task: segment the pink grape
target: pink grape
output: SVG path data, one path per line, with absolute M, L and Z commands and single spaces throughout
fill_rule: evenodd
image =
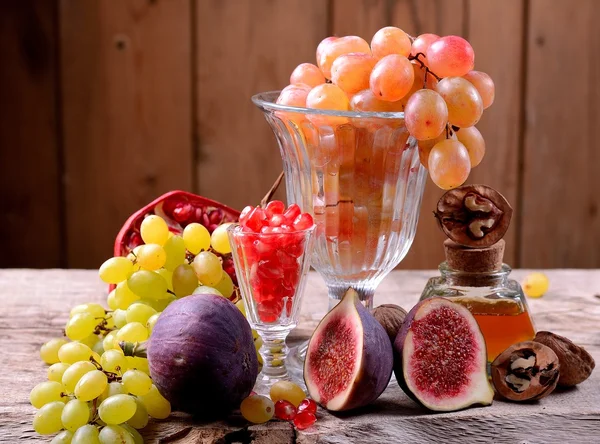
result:
M 389 26 L 391 27 L 385 27 L 377 31 L 371 42 L 371 49 L 373 56 L 379 59 L 391 54 L 398 54 L 406 57 L 410 54 L 411 48 L 411 41 L 407 34 L 402 30 L 398 28 Z
M 475 125 L 479 120 L 483 112 L 483 103 L 481 97 L 473 84 L 461 77 L 448 77 L 441 80 L 436 87 L 437 92 L 442 96 L 446 103 L 448 108 L 448 120 L 450 124 L 463 128 Z
M 359 53 L 372 54 L 368 43 L 363 39 L 357 36 L 344 36 L 330 41 L 325 45 L 319 53 L 318 65 L 326 79 L 331 79 L 331 68 L 336 58 L 344 54 L 353 53 Z
M 306 100 L 306 104 L 308 108 L 327 110 L 349 111 L 349 101 L 345 92 L 336 85 L 327 83 L 314 87 L 309 93 Z M 340 125 L 346 123 L 348 119 L 344 117 L 328 116 L 309 114 L 307 116 L 315 125 Z
M 295 68 L 290 77 L 290 84 L 294 85 L 298 84 L 302 84 L 310 86 L 311 88 L 321 84 L 325 83 L 325 78 L 318 67 L 316 65 L 309 63 L 302 63 Z
M 410 91 L 414 81 L 414 72 L 413 67 L 409 60 L 404 56 L 396 54 L 390 54 L 379 60 L 371 72 L 370 81 L 370 88 L 376 97 L 382 100 L 389 101 L 397 101 L 401 99 Z
M 276 102 L 278 104 L 297 107 L 306 107 L 306 100 L 307 96 L 311 89 L 311 88 L 305 85 L 288 85 L 281 91 L 279 96 Z
M 493 81 L 487 73 L 479 71 L 471 71 L 462 77 L 467 80 L 475 86 L 481 97 L 483 102 L 483 108 L 486 109 L 493 104 L 495 97 L 495 86 Z
M 468 177 L 471 169 L 468 151 L 462 143 L 456 140 L 450 139 L 445 139 L 434 146 L 431 150 L 428 161 L 429 173 L 432 180 L 438 187 L 446 190 L 455 188 L 463 184 Z
M 316 60 L 318 64 L 320 62 L 319 61 L 324 50 L 330 43 L 338 39 L 338 37 L 334 36 L 329 36 L 331 37 L 327 37 L 321 41 L 317 47 L 316 52 Z
M 411 50 L 410 55 L 415 56 L 419 53 L 424 54 L 418 58 L 423 61 L 427 64 L 426 57 L 424 57 L 428 48 L 433 42 L 438 40 L 441 37 L 435 34 L 426 33 L 420 35 L 412 42 L 412 46 Z
M 401 112 L 404 108 L 403 102 L 402 100 L 394 102 L 379 100 L 370 89 L 366 89 L 355 94 L 350 101 L 350 108 L 354 111 L 377 112 Z
M 332 76 L 331 81 L 347 93 L 352 94 L 365 89 L 369 87 L 369 81 L 371 72 L 376 63 L 376 59 L 369 54 L 359 53 L 352 53 L 339 56 L 334 62 L 331 69 Z
M 428 170 L 428 161 L 431 150 L 436 144 L 446 139 L 446 133 L 447 132 L 443 131 L 437 138 L 429 140 L 418 140 L 418 146 L 419 156 L 421 164 Z M 450 133 L 448 138 L 455 140 L 457 140 L 456 133 L 452 132 Z
M 463 76 L 473 69 L 474 65 L 474 51 L 471 45 L 463 38 L 456 36 L 445 36 L 431 43 L 426 52 L 427 62 L 430 69 L 437 75 L 441 77 Z
M 485 141 L 479 130 L 475 127 L 468 127 L 466 128 L 461 128 L 456 134 L 457 138 L 466 148 L 469 154 L 471 168 L 473 168 L 480 164 L 485 154 Z
M 419 63 L 415 62 L 410 62 L 413 66 L 414 78 L 413 84 L 411 88 L 407 94 L 401 99 L 405 106 L 412 95 L 416 92 L 426 87 L 426 88 L 435 90 L 435 86 L 437 85 L 438 81 L 434 76 L 429 73 L 427 77 L 426 83 L 424 77 L 425 73 L 425 69 L 421 67 Z
M 405 123 L 406 127 L 412 136 L 419 140 L 427 140 L 437 138 L 443 131 L 448 121 L 448 109 L 444 100 L 437 92 L 427 89 L 421 89 L 413 94 L 409 100 L 405 108 Z

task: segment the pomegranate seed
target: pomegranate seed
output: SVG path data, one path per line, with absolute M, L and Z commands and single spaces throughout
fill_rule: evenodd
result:
M 301 210 L 299 206 L 297 204 L 293 204 L 288 207 L 288 209 L 283 213 L 290 225 L 291 225 L 296 218 L 301 214 Z
M 193 218 L 193 222 L 198 222 L 201 220 L 203 213 L 203 209 L 199 207 L 198 206 L 195 210 L 195 212 Z
M 217 224 L 217 225 L 221 223 L 223 219 L 223 212 L 221 209 L 217 208 L 210 212 L 209 219 L 212 224 Z
M 194 209 L 190 204 L 187 203 L 183 204 L 178 204 L 173 211 L 173 218 L 179 223 L 184 223 L 188 221 L 193 215 Z
M 316 417 L 314 414 L 307 411 L 304 411 L 297 414 L 294 419 L 293 422 L 297 429 L 303 430 L 313 425 L 316 421 Z
M 316 414 L 317 409 L 317 405 L 315 401 L 307 398 L 302 401 L 298 407 L 298 413 L 301 412 L 305 411 L 309 412 L 313 414 Z
M 133 250 L 136 247 L 143 244 L 144 243 L 142 239 L 140 234 L 137 232 L 133 232 L 130 236 L 128 241 L 126 245 L 129 250 Z
M 269 224 L 272 227 L 278 227 L 286 223 L 286 218 L 281 214 L 276 214 L 270 217 Z
M 200 223 L 206 227 L 208 227 L 210 224 L 211 223 L 209 219 L 209 215 L 205 213 L 203 213 L 202 216 Z
M 242 211 L 239 218 L 239 221 L 241 225 L 245 225 L 245 223 L 250 213 L 253 209 L 253 207 L 251 206 L 246 206 Z
M 285 204 L 281 201 L 276 200 L 268 203 L 265 209 L 266 215 L 267 213 L 267 217 L 272 218 L 273 215 L 282 215 L 285 209 Z
M 296 409 L 293 404 L 288 401 L 280 400 L 275 403 L 275 417 L 279 419 L 288 421 L 293 420 L 296 415 Z
M 259 207 L 255 207 L 250 213 L 246 221 L 245 226 L 249 227 L 255 232 L 259 233 L 261 229 L 266 223 L 266 217 L 263 209 Z
M 305 230 L 313 226 L 314 222 L 312 217 L 311 215 L 307 213 L 302 213 L 304 214 L 301 214 L 295 219 L 293 223 L 293 227 L 297 230 Z

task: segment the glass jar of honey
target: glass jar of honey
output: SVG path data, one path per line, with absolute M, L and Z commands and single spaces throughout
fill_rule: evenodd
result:
M 502 262 L 505 241 L 502 240 L 490 248 L 480 249 L 467 249 L 447 239 L 445 245 L 446 261 L 439 265 L 441 276 L 430 278 L 422 293 L 421 300 L 433 297 L 443 297 L 465 306 L 474 316 L 483 334 L 486 344 L 488 361 L 492 362 L 500 353 L 513 344 L 533 339 L 535 331 L 524 294 L 519 283 L 509 278 L 511 268 Z

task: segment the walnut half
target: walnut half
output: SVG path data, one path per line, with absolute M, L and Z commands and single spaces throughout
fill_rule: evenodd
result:
M 547 331 L 538 331 L 533 341 L 543 344 L 552 349 L 558 357 L 560 365 L 560 377 L 558 381 L 559 386 L 567 387 L 576 385 L 586 380 L 591 374 L 595 366 L 595 362 L 593 358 L 584 348 L 577 345 L 567 338 Z
M 492 364 L 492 381 L 497 392 L 506 399 L 514 401 L 528 401 L 540 399 L 551 393 L 556 387 L 559 377 L 559 360 L 555 353 L 548 347 L 537 342 L 527 341 L 515 344 L 507 349 L 496 358 Z

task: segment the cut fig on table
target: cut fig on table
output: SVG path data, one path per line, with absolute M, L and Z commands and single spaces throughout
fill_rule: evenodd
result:
M 391 343 L 385 330 L 380 324 L 360 302 L 356 291 L 350 288 L 339 304 L 334 307 L 321 321 L 309 341 L 304 368 L 304 378 L 311 398 L 328 410 L 335 411 L 349 410 L 367 405 L 376 400 L 385 389 L 391 377 L 393 364 L 393 355 Z
M 488 405 L 492 403 L 494 393 L 487 376 L 487 356 L 484 338 L 474 317 L 466 308 L 443 298 L 431 298 L 418 303 L 408 314 L 394 343 L 394 371 L 400 387 L 414 400 L 431 410 L 438 411 L 455 411 L 475 405 Z
M 513 210 L 504 196 L 492 188 L 484 185 L 466 185 L 446 192 L 439 201 L 434 214 L 441 228 L 448 237 L 455 242 L 466 247 L 479 248 L 489 247 L 503 238 L 509 226 Z

